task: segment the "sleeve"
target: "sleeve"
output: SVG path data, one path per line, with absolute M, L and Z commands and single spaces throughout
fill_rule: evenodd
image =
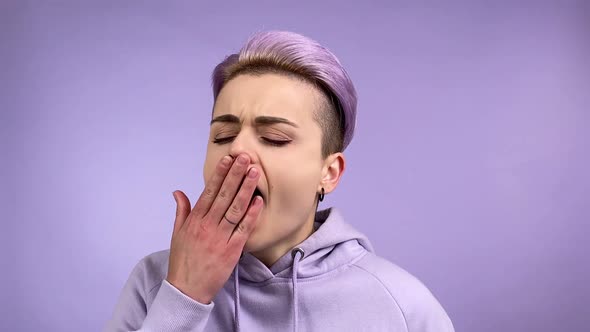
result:
M 440 303 L 427 287 L 415 278 L 411 283 L 408 283 L 407 292 L 402 298 L 403 307 L 402 307 L 408 328 L 408 332 L 455 332 L 454 327 L 450 318 Z
M 203 332 L 214 305 L 213 301 L 209 304 L 203 304 L 190 298 L 164 279 L 161 283 L 154 300 L 148 308 L 147 295 L 157 287 L 147 288 L 145 263 L 143 259 L 134 268 L 124 286 L 117 302 L 111 318 L 106 325 L 103 332 L 130 332 L 134 331 L 143 332 Z
M 385 287 L 401 312 L 405 321 L 407 332 L 454 332 L 454 326 L 449 316 L 433 293 L 416 277 L 400 267 L 382 258 L 375 255 L 367 255 L 366 258 L 355 264 L 375 276 Z
M 451 320 L 445 311 L 435 298 L 431 296 L 431 297 L 424 299 L 421 305 L 419 305 L 413 308 L 406 308 L 406 324 L 407 322 L 409 332 L 453 332 L 455 331 Z

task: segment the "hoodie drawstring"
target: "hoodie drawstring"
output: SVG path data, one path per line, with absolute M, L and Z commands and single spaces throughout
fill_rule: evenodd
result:
M 298 279 L 297 274 L 299 265 L 299 261 L 302 260 L 305 254 L 304 250 L 298 247 L 292 250 L 293 262 L 292 274 L 293 292 L 292 304 L 293 314 L 293 331 L 297 332 L 298 328 L 298 302 L 297 281 Z M 240 323 L 239 313 L 240 309 L 239 288 L 239 277 L 238 273 L 239 269 L 239 263 L 234 268 L 234 296 L 235 300 L 234 305 L 234 331 L 239 332 L 240 328 L 239 321 Z
M 239 283 L 238 278 L 239 280 L 238 272 L 239 268 L 239 264 L 236 264 L 236 265 L 234 269 L 234 298 L 235 300 L 234 305 L 235 303 L 234 312 L 234 331 L 236 332 L 240 332 L 239 317 L 240 302 L 239 297 Z
M 293 332 L 297 332 L 298 328 L 298 298 L 297 287 L 298 283 L 297 282 L 298 278 L 297 276 L 299 261 L 303 259 L 304 253 L 303 249 L 298 247 L 292 250 L 293 259 L 294 259 L 292 271 L 293 271 L 292 279 L 293 285 L 293 301 L 292 305 L 293 309 Z

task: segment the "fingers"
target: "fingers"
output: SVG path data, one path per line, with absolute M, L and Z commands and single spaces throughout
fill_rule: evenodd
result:
M 176 208 L 176 215 L 175 219 L 173 233 L 175 234 L 182 228 L 184 223 L 191 211 L 190 206 L 190 201 L 182 191 L 178 190 L 173 192 L 173 196 L 176 202 L 177 207 Z
M 257 221 L 259 215 L 262 209 L 263 203 L 263 198 L 257 195 L 252 201 L 244 217 L 240 223 L 236 227 L 228 241 L 228 246 L 233 249 L 241 251 L 250 235 L 255 228 Z
M 224 156 L 217 165 L 213 175 L 207 182 L 203 191 L 196 203 L 194 209 L 193 207 L 193 212 L 199 219 L 208 213 L 221 187 L 232 164 L 232 158 L 229 156 Z
M 247 169 L 249 165 L 250 159 L 247 155 L 243 154 L 239 156 L 233 164 L 221 186 L 213 203 L 207 214 L 209 220 L 221 221 L 221 220 L 225 214 L 234 198 L 241 184 Z M 238 219 L 231 221 L 240 221 Z
M 250 204 L 252 196 L 257 186 L 259 177 L 260 177 L 259 172 L 256 168 L 251 168 L 247 174 L 237 194 L 233 200 L 229 208 L 220 222 L 219 227 L 223 234 L 226 234 L 229 239 L 238 222 L 240 222 L 244 216 Z

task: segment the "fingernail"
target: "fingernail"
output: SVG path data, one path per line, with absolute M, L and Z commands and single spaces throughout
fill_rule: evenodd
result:
M 258 173 L 257 169 L 253 168 L 251 170 L 250 168 L 249 174 L 248 174 L 250 178 L 254 178 L 256 177 Z
M 224 157 L 223 157 L 221 162 L 223 166 L 229 166 L 229 165 L 231 162 L 231 157 L 227 156 L 226 156 Z
M 238 158 L 238 163 L 242 165 L 246 164 L 248 160 L 247 159 L 244 155 L 240 155 Z

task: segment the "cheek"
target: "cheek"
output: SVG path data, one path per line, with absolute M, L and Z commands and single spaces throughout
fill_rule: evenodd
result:
M 278 169 L 274 176 L 280 180 L 273 185 L 281 201 L 281 205 L 286 208 L 299 209 L 306 205 L 313 204 L 314 198 L 314 193 L 319 182 L 319 167 L 311 163 L 299 163 L 298 167 L 286 167 Z
M 212 174 L 210 167 L 209 168 L 206 162 L 203 169 L 203 180 L 205 184 L 211 178 Z
M 286 154 L 286 159 L 281 161 L 284 167 L 280 167 L 278 170 L 280 173 L 279 177 L 284 194 L 287 195 L 291 192 L 291 199 L 294 201 L 308 200 L 310 196 L 313 201 L 313 195 L 321 176 L 322 161 L 320 157 L 320 147 L 313 144 L 307 144 L 300 147 L 291 153 Z

